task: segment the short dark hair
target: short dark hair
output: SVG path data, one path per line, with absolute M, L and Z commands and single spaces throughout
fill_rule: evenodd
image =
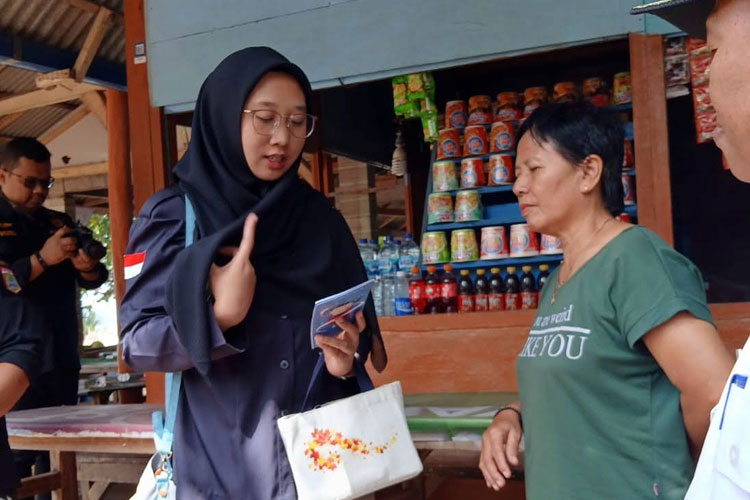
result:
M 624 151 L 624 134 L 623 127 L 613 112 L 605 108 L 597 107 L 587 101 L 553 103 L 544 105 L 537 109 L 528 117 L 519 130 L 518 141 L 527 132 L 531 133 L 532 137 L 541 142 L 550 143 L 566 160 L 575 165 L 579 164 L 588 156 L 594 154 L 602 158 L 603 166 L 600 185 L 602 198 L 606 209 L 613 215 L 621 214 L 624 208 L 622 178 L 622 167 Z
M 16 138 L 0 146 L 0 168 L 7 170 L 12 170 L 16 168 L 21 157 L 24 157 L 39 163 L 50 161 L 51 154 L 47 147 L 36 139 L 32 138 L 23 137 L 21 138 Z

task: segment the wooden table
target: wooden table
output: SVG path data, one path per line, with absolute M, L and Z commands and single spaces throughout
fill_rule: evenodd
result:
M 158 405 L 135 404 L 131 405 L 77 406 L 48 408 L 10 412 L 7 417 L 9 440 L 12 449 L 50 451 L 51 473 L 24 482 L 20 493 L 27 495 L 33 492 L 52 491 L 55 500 L 77 500 L 80 486 L 83 500 L 98 500 L 111 483 L 137 483 L 148 457 L 154 453 L 151 420 L 152 412 L 162 408 Z M 481 433 L 487 426 L 498 408 L 516 399 L 513 393 L 478 393 L 474 394 L 430 394 L 405 396 L 405 408 L 412 437 L 424 463 L 425 474 L 413 481 L 409 489 L 401 485 L 376 494 L 377 499 L 429 498 L 446 477 L 479 478 L 478 462 Z
M 158 405 L 135 404 L 133 405 L 75 406 L 47 408 L 10 412 L 6 418 L 11 449 L 50 451 L 50 473 L 25 479 L 19 492 L 19 497 L 44 491 L 53 491 L 53 500 L 77 500 L 80 485 L 83 500 L 98 500 L 112 482 L 129 482 L 136 483 L 145 466 L 147 458 L 154 453 L 151 420 L 151 413 L 162 407 Z

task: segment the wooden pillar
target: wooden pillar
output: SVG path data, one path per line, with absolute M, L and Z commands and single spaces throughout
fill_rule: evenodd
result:
M 76 500 L 78 497 L 78 486 L 76 480 L 77 474 L 75 452 L 64 452 L 53 449 L 50 453 L 50 471 L 59 471 L 60 475 L 60 488 L 52 491 L 52 500 Z
M 639 223 L 655 232 L 672 246 L 674 241 L 671 197 L 670 168 L 663 52 L 663 40 L 661 35 L 629 34 L 629 40 L 633 103 L 634 135 L 634 149 L 636 164 L 636 191 Z
M 130 0 L 123 3 L 125 24 L 126 58 L 130 136 L 132 158 L 134 211 L 137 212 L 146 200 L 155 192 L 165 187 L 166 183 L 163 155 L 161 120 L 161 110 L 151 107 L 149 98 L 147 65 L 143 63 L 136 64 L 134 60 L 134 48 L 136 44 L 145 43 L 144 0 Z
M 129 0 L 123 3 L 124 25 L 126 48 L 126 71 L 127 77 L 130 142 L 132 158 L 133 200 L 133 207 L 135 214 L 151 195 L 166 186 L 166 178 L 164 166 L 161 121 L 161 110 L 152 108 L 150 104 L 147 67 L 144 61 L 136 64 L 134 53 L 136 44 L 145 44 L 144 0 Z M 161 403 L 164 399 L 164 378 L 162 373 L 146 373 L 147 403 Z

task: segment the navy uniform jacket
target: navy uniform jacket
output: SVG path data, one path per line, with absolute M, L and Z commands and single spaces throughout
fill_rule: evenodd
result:
M 39 368 L 39 349 L 41 328 L 38 322 L 38 314 L 32 314 L 30 305 L 27 301 L 8 292 L 3 281 L 0 281 L 0 363 L 11 363 L 22 369 L 31 381 Z M 12 453 L 8 444 L 5 417 L 0 415 L 0 496 L 10 495 L 18 485 L 18 479 Z M 6 267 L 4 263 L 0 262 L 0 266 Z
M 148 371 L 183 371 L 183 383 L 175 431 L 173 463 L 178 497 L 185 500 L 296 499 L 292 475 L 276 425 L 278 416 L 300 411 L 318 353 L 310 348 L 309 321 L 268 314 L 251 308 L 245 320 L 224 335 L 215 323 L 211 329 L 213 363 L 207 376 L 202 376 L 193 368 L 186 351 L 178 340 L 173 320 L 165 310 L 165 286 L 173 268 L 175 258 L 185 245 L 184 197 L 178 189 L 167 189 L 155 194 L 144 206 L 131 228 L 127 255 L 139 255 L 137 259 L 128 257 L 126 292 L 120 308 L 122 358 L 134 369 Z M 357 393 L 356 382 L 340 380 L 326 373 L 320 403 Z M 330 211 L 334 216 L 341 217 L 337 211 Z
M 0 259 L 9 265 L 22 289 L 20 295 L 29 300 L 43 315 L 46 327 L 43 337 L 44 372 L 58 371 L 77 372 L 80 368 L 78 349 L 79 330 L 77 312 L 77 285 L 86 289 L 94 289 L 107 280 L 107 269 L 101 264 L 99 279 L 93 282 L 83 280 L 69 259 L 55 265 L 30 282 L 30 255 L 42 248 L 46 240 L 61 226 L 73 222 L 66 214 L 41 208 L 32 215 L 13 208 L 6 198 L 0 196 Z M 30 398 L 24 397 L 25 403 L 20 406 L 25 408 L 61 404 L 75 404 L 77 393 L 77 374 L 73 373 L 65 387 L 59 387 L 55 374 L 40 379 L 38 385 L 51 385 L 55 387 L 45 388 L 32 386 L 31 394 L 37 388 L 43 396 Z

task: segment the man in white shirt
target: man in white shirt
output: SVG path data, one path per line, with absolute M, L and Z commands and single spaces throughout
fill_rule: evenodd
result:
M 744 182 L 750 182 L 750 54 L 750 0 L 662 0 L 632 8 L 631 14 L 651 13 L 661 17 L 693 36 L 706 39 L 713 55 L 710 70 L 710 96 L 718 116 L 718 126 L 714 138 L 734 176 Z M 746 344 L 726 384 L 719 403 L 712 412 L 712 420 L 703 447 L 694 478 L 684 500 L 750 500 L 750 338 Z

